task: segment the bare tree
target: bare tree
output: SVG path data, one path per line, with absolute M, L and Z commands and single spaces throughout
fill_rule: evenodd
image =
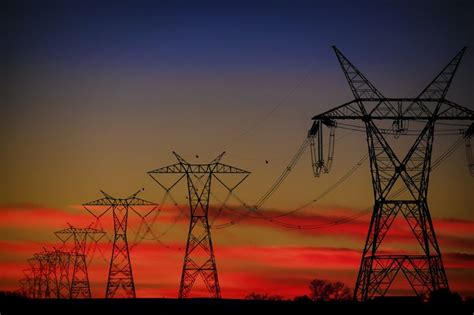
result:
M 328 300 L 327 299 L 328 297 L 327 292 L 327 288 L 329 283 L 327 281 L 319 279 L 315 279 L 310 282 L 309 288 L 310 290 L 310 298 L 314 301 Z
M 310 298 L 314 301 L 344 300 L 350 299 L 351 295 L 351 290 L 347 287 L 346 287 L 344 283 L 340 282 L 332 282 L 325 280 L 317 279 L 313 279 L 315 280 L 311 281 L 309 286 L 310 292 Z
M 332 284 L 333 290 L 332 295 L 332 299 L 337 300 L 349 300 L 351 297 L 351 290 L 343 283 L 338 281 L 333 283 Z

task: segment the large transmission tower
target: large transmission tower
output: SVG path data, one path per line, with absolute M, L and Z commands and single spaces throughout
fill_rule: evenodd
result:
M 127 227 L 129 210 L 131 210 L 143 219 L 155 209 L 157 204 L 138 198 L 137 197 L 141 190 L 125 198 L 115 198 L 101 190 L 101 192 L 105 197 L 82 205 L 91 213 L 99 219 L 112 208 L 114 227 L 114 239 L 108 277 L 106 293 L 106 298 L 112 298 L 116 297 L 125 298 L 135 298 L 136 295 L 129 250 L 127 238 Z M 140 214 L 134 207 L 148 206 L 154 207 L 144 215 Z M 96 216 L 93 211 L 92 207 L 105 207 L 105 210 Z
M 187 298 L 190 294 L 197 277 L 201 276 L 212 298 L 221 298 L 221 295 L 216 264 L 211 237 L 210 227 L 208 219 L 209 199 L 211 192 L 211 186 L 212 178 L 214 178 L 223 185 L 231 192 L 246 179 L 250 173 L 242 169 L 220 163 L 225 151 L 208 164 L 190 164 L 181 157 L 177 153 L 173 152 L 179 163 L 174 164 L 148 172 L 148 173 L 162 188 L 168 191 L 173 187 L 184 177 L 187 179 L 188 197 L 190 212 L 190 222 L 179 292 L 179 298 Z M 243 175 L 242 179 L 231 187 L 223 182 L 216 174 L 224 174 Z M 174 184 L 169 187 L 165 187 L 159 180 L 159 176 L 165 174 L 182 174 Z M 200 191 L 198 183 L 204 183 Z
M 334 141 L 334 130 L 338 121 L 345 120 L 360 121 L 366 134 L 368 146 L 375 203 L 353 298 L 363 301 L 386 294 L 398 273 L 402 272 L 417 295 L 423 297 L 434 290 L 448 288 L 448 283 L 432 221 L 430 215 L 427 199 L 432 149 L 436 123 L 440 121 L 466 121 L 464 136 L 469 139 L 473 133 L 474 112 L 445 98 L 451 83 L 466 48 L 463 48 L 416 98 L 385 98 L 365 77 L 337 48 L 333 47 L 355 99 L 333 109 L 313 117 L 313 125 L 308 134 L 312 142 L 313 167 L 315 175 L 328 171 L 334 149 L 331 143 L 327 160 L 323 155 L 322 126 L 331 128 L 330 140 Z M 405 218 L 422 250 L 421 255 L 393 254 L 379 254 L 378 249 L 399 212 Z M 403 136 L 409 132 L 417 138 L 404 157 L 398 157 L 384 135 Z M 422 124 L 420 130 L 408 130 L 408 122 Z M 408 192 L 408 196 L 398 197 L 403 190 Z M 316 138 L 319 145 L 313 144 Z M 388 129 L 383 129 L 384 122 Z M 397 190 L 397 186 L 403 189 Z
M 96 243 L 105 235 L 105 232 L 91 227 L 91 226 L 84 228 L 76 228 L 69 224 L 69 228 L 55 232 L 55 235 L 64 243 L 65 243 L 72 238 L 74 243 L 72 254 L 74 262 L 70 292 L 70 298 L 91 298 L 91 294 L 87 266 L 87 245 L 88 241 L 92 241 Z

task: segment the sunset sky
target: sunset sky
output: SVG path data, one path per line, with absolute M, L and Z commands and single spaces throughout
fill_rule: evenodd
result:
M 474 47 L 473 1 L 382 1 L 378 3 L 341 1 L 234 1 L 227 2 L 161 1 L 44 1 L 8 1 L 2 12 L 1 86 L 0 145 L 0 290 L 16 290 L 28 258 L 45 247 L 60 246 L 53 233 L 72 224 L 85 227 L 95 219 L 79 205 L 100 198 L 100 189 L 123 198 L 144 187 L 142 198 L 162 204 L 163 192 L 145 172 L 176 162 L 172 150 L 193 163 L 206 163 L 225 150 L 223 162 L 253 172 L 236 192 L 248 205 L 256 202 L 287 165 L 305 137 L 311 123 L 311 117 L 354 98 L 330 45 L 336 45 L 372 82 L 387 97 L 415 97 L 463 46 Z M 308 283 L 315 278 L 342 281 L 353 289 L 370 220 L 370 213 L 346 224 L 303 230 L 286 228 L 274 221 L 247 218 L 228 228 L 211 230 L 223 298 L 243 297 L 250 292 L 277 294 L 288 298 L 308 293 Z M 430 176 L 429 203 L 451 290 L 474 297 L 474 179 L 469 175 L 463 144 Z M 177 297 L 189 218 L 185 184 L 172 190 L 178 206 L 166 199 L 152 229 L 161 241 L 145 240 L 133 247 L 131 258 L 138 297 Z M 293 210 L 313 199 L 344 175 L 368 151 L 364 134 L 336 129 L 335 161 L 331 173 L 318 178 L 313 177 L 307 151 L 283 185 L 260 210 L 262 216 L 273 216 Z M 362 212 L 374 204 L 369 166 L 367 161 L 345 183 L 317 203 L 279 220 L 285 224 L 317 225 Z M 113 231 L 111 215 L 100 220 L 108 235 L 97 246 L 89 268 L 93 297 L 104 297 Z M 468 48 L 446 98 L 474 110 L 474 48 Z M 385 252 L 415 252 L 420 251 L 406 223 L 400 220 L 388 237 Z M 223 210 L 215 224 L 230 222 L 246 213 L 235 198 L 228 199 L 232 209 Z M 436 136 L 432 159 L 439 157 L 459 136 Z M 131 215 L 129 226 L 129 241 L 132 246 L 141 220 Z M 399 150 L 408 147 L 415 137 L 389 138 Z M 393 294 L 410 293 L 405 282 L 395 283 Z M 211 220 L 221 203 L 212 198 Z M 216 198 L 225 199 L 225 191 L 216 187 Z M 196 292 L 204 294 L 204 287 L 198 284 Z

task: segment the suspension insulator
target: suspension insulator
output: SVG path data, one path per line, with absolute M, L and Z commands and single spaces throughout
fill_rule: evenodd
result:
M 311 158 L 312 164 L 313 173 L 315 177 L 319 177 L 323 173 L 328 173 L 331 168 L 334 156 L 335 130 L 336 124 L 332 121 L 328 122 L 314 121 L 312 128 L 308 131 L 308 136 L 310 143 Z M 324 158 L 324 150 L 323 125 L 327 125 L 330 131 L 329 134 L 329 141 L 328 146 L 327 159 Z M 317 139 L 317 145 L 316 142 L 316 137 Z

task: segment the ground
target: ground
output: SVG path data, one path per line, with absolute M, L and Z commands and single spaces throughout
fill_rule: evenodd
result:
M 29 314 L 112 314 L 116 315 L 125 314 L 223 314 L 227 315 L 238 314 L 323 314 L 408 314 L 473 314 L 474 308 L 472 301 L 448 305 L 432 305 L 411 300 L 403 300 L 399 299 L 378 301 L 374 301 L 370 303 L 338 302 L 316 303 L 305 301 L 264 301 L 225 299 L 220 300 L 202 299 L 191 299 L 187 300 L 169 299 L 114 299 L 60 300 L 54 299 L 36 300 L 13 297 L 0 297 L 0 315 Z

